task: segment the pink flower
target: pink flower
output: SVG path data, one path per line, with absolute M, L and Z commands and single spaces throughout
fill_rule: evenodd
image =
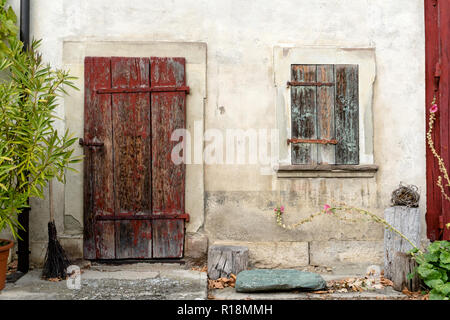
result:
M 277 212 L 278 210 L 278 208 L 274 208 L 274 211 Z
M 280 210 L 283 214 L 284 210 L 284 206 L 281 206 L 280 209 Z
M 438 111 L 438 107 L 437 104 L 433 104 L 430 108 L 430 113 L 434 113 Z
M 333 212 L 330 211 L 331 207 L 330 205 L 326 204 L 324 206 L 324 211 L 327 213 L 331 214 Z

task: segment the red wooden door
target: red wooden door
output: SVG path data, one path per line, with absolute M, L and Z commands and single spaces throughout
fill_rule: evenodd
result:
M 441 155 L 447 168 L 450 172 L 450 151 L 449 147 L 450 137 L 450 131 L 449 127 L 450 117 L 450 104 L 449 97 L 450 75 L 450 0 L 425 0 L 425 23 L 426 45 L 426 115 L 428 119 L 429 115 L 429 108 L 434 96 L 436 96 L 439 109 L 434 127 L 432 136 L 436 149 Z M 426 217 L 428 238 L 433 241 L 441 239 L 450 240 L 450 230 L 444 226 L 450 222 L 450 202 L 443 197 L 440 189 L 436 184 L 438 176 L 442 175 L 439 170 L 437 161 L 427 146 L 426 156 L 427 158 L 427 210 Z M 450 188 L 445 187 L 447 194 L 450 192 Z M 427 119 L 427 132 L 428 130 L 428 121 Z
M 86 57 L 85 62 L 85 133 L 82 143 L 85 147 L 84 202 L 85 219 L 84 242 L 84 256 L 88 259 L 179 258 L 183 256 L 185 221 L 186 215 L 184 210 L 185 164 L 175 165 L 171 159 L 171 150 L 177 142 L 169 140 L 174 129 L 185 128 L 185 96 L 189 89 L 185 85 L 185 58 L 158 58 Z

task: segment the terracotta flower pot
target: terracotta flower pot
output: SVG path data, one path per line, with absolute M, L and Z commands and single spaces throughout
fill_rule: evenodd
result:
M 14 242 L 9 240 L 4 239 L 0 239 L 0 290 L 1 290 L 5 287 L 7 264 L 10 248 L 14 246 Z M 2 244 L 6 242 L 7 243 L 6 245 Z

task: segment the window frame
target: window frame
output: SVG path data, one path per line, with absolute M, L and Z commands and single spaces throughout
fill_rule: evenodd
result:
M 274 46 L 274 75 L 276 110 L 276 125 L 279 131 L 279 147 L 278 162 L 276 169 L 278 178 L 327 177 L 373 177 L 379 167 L 374 164 L 373 141 L 373 114 L 372 109 L 374 84 L 376 77 L 375 48 L 368 47 L 356 48 L 330 47 L 322 47 L 312 46 L 298 47 Z M 338 64 L 358 64 L 358 70 L 359 132 L 359 164 L 349 165 L 315 165 L 291 164 L 291 145 L 285 142 L 292 137 L 290 88 L 286 84 L 291 78 L 291 64 L 313 65 Z

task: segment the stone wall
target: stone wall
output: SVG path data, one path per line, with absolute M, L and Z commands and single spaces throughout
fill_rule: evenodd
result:
M 275 174 L 269 174 L 258 164 L 215 164 L 195 165 L 196 178 L 188 180 L 186 194 L 193 218 L 187 232 L 207 234 L 210 244 L 222 241 L 245 242 L 253 249 L 254 263 L 263 266 L 291 266 L 309 263 L 324 264 L 367 262 L 381 263 L 383 229 L 370 223 L 353 224 L 320 219 L 295 231 L 287 231 L 276 227 L 272 208 L 281 204 L 286 205 L 286 222 L 293 222 L 321 209 L 324 203 L 344 202 L 369 209 L 380 215 L 389 204 L 390 194 L 400 181 L 418 186 L 421 193 L 421 209 L 425 207 L 424 31 L 422 0 L 344 0 L 240 1 L 178 0 L 162 2 L 134 1 L 41 0 L 31 2 L 31 30 L 33 38 L 44 38 L 41 48 L 44 59 L 59 67 L 71 67 L 69 43 L 77 43 L 80 57 L 90 50 L 90 43 L 113 42 L 118 52 L 130 45 L 137 47 L 144 43 L 160 42 L 162 48 L 169 42 L 183 44 L 202 43 L 205 47 L 205 83 L 195 80 L 203 65 L 199 64 L 187 71 L 187 83 L 200 99 L 187 105 L 187 110 L 194 110 L 187 120 L 199 119 L 204 130 L 215 129 L 223 133 L 228 129 L 283 129 L 283 124 L 277 120 L 277 98 L 275 48 L 303 48 L 307 47 L 356 49 L 367 48 L 373 51 L 376 71 L 371 99 L 371 117 L 363 119 L 362 125 L 372 133 L 364 138 L 372 147 L 372 158 L 365 158 L 367 163 L 379 165 L 379 171 L 371 178 L 280 178 Z M 67 185 L 54 185 L 58 230 L 75 255 L 82 247 L 82 221 L 79 210 L 71 214 L 82 202 L 81 195 L 73 191 L 82 188 L 82 173 L 73 176 Z M 31 216 L 31 250 L 34 261 L 41 261 L 45 249 L 48 211 L 46 202 L 33 200 Z M 83 124 L 82 112 L 83 106 L 81 93 L 72 92 L 74 98 L 65 98 L 57 112 L 65 120 L 58 123 L 58 128 L 69 128 L 79 134 Z M 111 55 L 111 51 L 98 47 L 97 55 Z M 189 54 L 188 48 L 170 54 L 185 56 Z M 82 77 L 82 69 L 73 65 L 73 72 Z M 127 55 L 143 54 L 129 49 Z M 423 236 L 427 230 L 422 216 Z M 19 0 L 10 1 L 17 9 Z M 285 259 L 272 259 L 272 253 L 276 256 Z

